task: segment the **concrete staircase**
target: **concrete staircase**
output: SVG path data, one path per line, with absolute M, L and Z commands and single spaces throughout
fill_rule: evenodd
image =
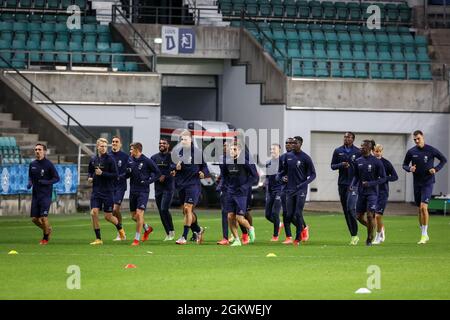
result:
M 217 0 L 183 0 L 183 4 L 189 6 L 189 13 L 193 14 L 195 23 L 197 25 L 204 25 L 225 26 L 229 26 L 230 22 L 223 21 L 222 14 L 218 10 Z M 194 8 L 201 9 L 196 11 Z
M 0 105 L 0 136 L 4 136 L 15 137 L 18 146 L 19 146 L 22 157 L 34 157 L 34 146 L 38 143 L 42 143 L 47 145 L 47 141 L 39 139 L 39 135 L 34 133 L 30 133 L 30 129 L 22 125 L 21 121 L 13 119 L 13 114 L 9 113 L 3 112 L 4 106 Z M 50 145 L 47 152 L 49 157 L 56 158 L 52 153 L 53 149 Z

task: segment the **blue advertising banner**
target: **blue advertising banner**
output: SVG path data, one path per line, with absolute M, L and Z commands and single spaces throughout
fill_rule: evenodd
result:
M 29 164 L 22 164 L 20 165 L 6 165 L 0 166 L 0 194 L 4 195 L 25 194 L 30 194 L 32 190 L 27 190 L 28 178 L 28 172 Z M 78 184 L 78 178 L 77 165 L 73 164 L 63 165 L 59 164 L 55 165 L 61 180 L 56 184 L 53 187 L 57 194 L 74 194 L 77 192 Z

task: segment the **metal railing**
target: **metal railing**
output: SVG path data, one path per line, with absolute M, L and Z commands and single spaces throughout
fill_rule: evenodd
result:
M 44 92 L 26 77 L 8 61 L 0 55 L 0 59 L 8 66 L 9 72 L 3 71 L 4 77 L 11 72 L 19 77 L 8 77 L 15 81 L 21 87 L 28 92 L 30 100 L 33 102 L 35 98 L 41 101 L 49 101 L 46 104 L 49 110 L 65 124 L 64 126 L 67 134 L 72 134 L 71 129 L 74 130 L 73 134 L 82 140 L 82 142 L 95 141 L 96 137 L 87 129 Z
M 296 77 L 312 77 L 327 78 L 378 79 L 403 80 L 448 80 L 448 66 L 444 64 L 433 63 L 429 62 L 405 62 L 383 61 L 352 60 L 332 59 L 323 59 L 325 60 L 313 59 L 290 58 L 290 66 L 287 72 L 289 76 Z M 420 70 L 416 69 L 421 65 L 430 66 L 430 75 L 433 79 L 420 79 Z M 391 65 L 391 69 L 377 69 L 379 76 L 374 77 L 373 74 L 374 71 L 373 66 L 377 66 L 384 65 Z M 325 63 L 327 68 L 318 68 L 314 65 L 318 63 Z M 418 77 L 412 74 L 410 67 L 415 66 Z M 311 63 L 307 69 L 307 73 L 304 72 L 304 62 L 309 62 Z M 391 72 L 392 76 L 383 78 L 383 72 Z M 394 65 L 402 65 L 402 69 L 395 69 Z M 401 75 L 403 71 L 404 77 L 396 76 L 396 73 Z M 338 77 L 337 72 L 341 73 Z M 317 73 L 318 69 L 321 72 Z M 344 75 L 345 71 L 348 74 Z
M 149 71 L 149 66 L 140 59 L 144 56 L 141 54 L 117 53 L 86 51 L 66 51 L 44 50 L 20 50 L 4 49 L 0 51 L 0 55 L 6 53 L 10 53 L 10 57 L 14 54 L 25 54 L 25 59 L 11 59 L 24 63 L 24 67 L 28 69 L 33 66 L 46 67 L 44 66 L 65 67 L 69 70 L 73 70 L 76 67 L 87 67 L 85 68 L 99 67 L 111 69 L 114 71 Z M 137 69 L 129 70 L 123 65 L 126 62 L 132 62 L 136 63 Z M 51 55 L 56 56 L 49 59 L 44 59 L 40 57 L 42 55 Z M 95 61 L 89 61 L 86 57 L 90 57 L 95 56 Z M 134 59 L 132 61 L 128 60 L 125 62 L 126 58 Z M 85 61 L 83 57 L 87 59 Z
M 117 5 L 112 5 L 112 23 L 120 23 L 124 21 L 130 30 L 132 34 L 132 43 L 134 48 L 138 48 L 143 50 L 145 54 L 149 59 L 150 63 L 148 66 L 151 72 L 156 72 L 157 55 L 155 51 L 143 37 L 136 29 L 123 12 L 119 9 Z

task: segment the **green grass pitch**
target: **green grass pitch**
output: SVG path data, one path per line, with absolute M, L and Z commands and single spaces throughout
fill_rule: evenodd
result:
M 230 299 L 450 299 L 450 217 L 431 216 L 429 229 L 430 243 L 421 246 L 417 245 L 420 235 L 416 217 L 386 217 L 386 242 L 380 246 L 366 247 L 364 243 L 366 232 L 360 225 L 360 242 L 356 248 L 348 245 L 350 238 L 342 215 L 307 213 L 305 217 L 310 227 L 311 237 L 308 243 L 299 247 L 289 246 L 270 242 L 272 225 L 264 219 L 262 210 L 254 210 L 254 223 L 256 231 L 256 243 L 240 247 L 217 246 L 216 242 L 221 237 L 220 214 L 218 210 L 198 210 L 201 225 L 208 227 L 203 245 L 189 244 L 184 246 L 163 242 L 163 229 L 158 215 L 154 212 L 146 213 L 146 220 L 156 228 L 149 241 L 138 247 L 130 247 L 131 240 L 119 243 L 111 241 L 115 234 L 115 228 L 105 221 L 101 221 L 104 245 L 93 247 L 88 244 L 94 239 L 89 215 L 59 216 L 49 216 L 54 230 L 49 246 L 38 245 L 42 233 L 26 217 L 0 217 L 0 299 Z M 367 286 L 368 277 L 367 268 L 373 264 L 380 268 L 380 289 L 373 289 L 371 294 L 363 295 L 354 294 L 356 290 Z M 67 268 L 71 265 L 79 265 L 81 273 L 81 289 L 69 290 L 66 285 L 68 277 Z M 129 238 L 133 237 L 134 225 L 128 214 L 124 214 L 124 226 Z M 182 228 L 181 211 L 173 210 L 175 227 L 178 237 Z M 135 264 L 137 269 L 124 269 L 126 264 Z M 16 250 L 18 255 L 8 255 L 9 250 Z M 270 253 L 274 253 L 277 257 L 265 257 Z

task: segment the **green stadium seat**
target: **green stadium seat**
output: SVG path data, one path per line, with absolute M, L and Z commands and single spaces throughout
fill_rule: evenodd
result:
M 353 69 L 353 63 L 349 62 L 343 62 L 342 65 L 342 77 L 345 78 L 353 78 L 355 77 L 355 73 Z
M 257 16 L 258 14 L 258 9 L 257 0 L 245 0 L 245 5 L 246 11 L 249 16 Z
M 287 51 L 287 56 L 290 58 L 301 58 L 301 54 L 299 48 L 288 48 Z
M 400 64 L 398 63 L 394 65 L 394 78 L 397 79 L 406 79 L 406 75 L 405 66 L 404 64 Z
M 333 31 L 326 31 L 324 35 L 326 40 L 327 44 L 334 43 L 338 42 L 338 38 L 336 33 Z
M 95 43 L 91 42 L 84 42 L 83 45 L 83 50 L 85 53 L 84 57 L 84 61 L 88 63 L 96 63 L 97 59 L 96 54 L 95 54 L 97 50 Z
M 390 3 L 386 5 L 386 12 L 389 22 L 394 22 L 398 21 L 399 17 L 399 13 L 400 13 L 398 9 L 397 4 Z
M 370 63 L 370 68 L 369 66 L 370 72 L 370 77 L 374 79 L 380 79 L 381 77 L 381 73 L 379 69 L 379 64 L 377 63 Z
M 353 55 L 351 51 L 349 50 L 341 50 L 340 53 L 340 58 L 343 60 L 353 60 Z
M 39 51 L 40 49 L 40 42 L 36 40 L 29 39 L 26 44 L 26 46 L 27 50 L 31 51 L 35 51 L 29 53 L 29 57 L 31 62 L 39 62 L 41 59 Z
M 65 10 L 71 5 L 72 5 L 72 0 L 61 0 L 61 7 L 64 11 Z
M 299 31 L 298 33 L 300 41 L 311 41 L 312 39 L 311 33 L 308 31 Z
M 301 54 L 301 58 L 304 59 L 312 59 L 314 58 L 314 54 L 312 50 L 310 49 L 303 49 L 302 47 Z
M 322 19 L 323 15 L 323 9 L 320 2 L 315 0 L 311 1 L 309 1 L 309 5 L 311 10 L 311 15 L 313 19 Z
M 299 41 L 297 40 L 288 40 L 287 44 L 287 48 L 290 49 L 298 49 L 300 48 Z
M 379 61 L 391 61 L 392 59 L 390 52 L 380 52 L 379 55 Z
M 37 8 L 45 8 L 46 4 L 46 0 L 34 0 L 34 7 Z
M 340 55 L 338 51 L 336 50 L 331 49 L 327 49 L 327 56 L 329 60 L 338 60 L 340 59 Z M 334 76 L 336 76 L 335 74 Z
M 416 62 L 417 60 L 416 54 L 413 52 L 405 52 L 404 57 L 405 55 L 405 60 L 409 62 Z
M 28 23 L 20 22 L 14 22 L 13 25 L 13 31 L 16 32 L 27 32 L 28 30 Z
M 351 43 L 351 39 L 349 33 L 345 31 L 341 31 L 337 32 L 338 41 L 341 43 Z
M 336 42 L 328 42 L 326 48 L 327 46 L 327 50 L 336 50 L 337 52 L 338 48 L 338 43 Z
M 417 65 L 413 63 L 411 63 L 407 65 L 407 79 L 415 80 L 419 80 L 420 78 L 419 71 L 418 73 Z
M 398 26 L 398 33 L 403 34 L 410 34 L 410 32 L 409 27 L 402 26 Z
M 297 10 L 296 0 L 285 0 L 284 3 L 286 17 L 291 18 L 296 18 L 298 13 Z
M 56 23 L 58 23 L 65 24 L 67 28 L 67 20 L 69 16 L 65 14 L 60 14 L 56 16 Z
M 417 56 L 417 61 L 420 62 L 429 62 L 430 60 L 430 59 L 427 53 L 419 52 L 418 54 L 417 52 L 416 58 Z
M 322 41 L 320 42 L 325 42 L 325 37 L 322 31 L 316 30 L 311 32 L 312 40 L 315 42 Z
M 388 63 L 382 63 L 381 66 L 381 78 L 384 79 L 394 79 L 394 74 L 392 70 L 392 65 Z
M 428 44 L 428 42 L 425 36 L 417 35 L 416 34 L 414 41 L 416 46 L 419 47 L 419 46 L 426 47 Z
M 87 0 L 75 0 L 74 3 L 76 5 L 81 8 L 79 9 L 83 11 L 86 9 L 87 4 Z
M 274 29 L 276 30 L 272 30 L 272 38 L 275 40 L 286 39 L 286 35 L 283 29 Z
M 302 19 L 308 19 L 310 16 L 311 11 L 307 1 L 303 0 L 301 0 L 296 2 L 298 17 Z
M 312 41 L 301 41 L 300 44 L 301 49 L 304 50 L 312 50 L 313 45 Z
M 399 62 L 404 61 L 405 59 L 405 58 L 402 52 L 392 52 L 392 61 Z
M 320 60 L 327 60 L 328 56 L 325 50 L 326 49 L 314 49 L 314 58 Z
M 67 44 L 67 42 L 56 41 L 55 44 L 55 51 L 57 51 L 56 60 L 57 62 L 68 63 L 69 61 L 69 55 L 67 52 L 69 51 L 69 47 Z
M 403 3 L 399 5 L 399 9 L 400 21 L 405 22 L 410 22 L 411 18 L 411 8 L 405 3 Z
M 360 50 L 362 51 L 353 51 L 353 59 L 357 61 L 362 61 L 366 60 L 366 57 L 364 51 Z
M 281 0 L 271 0 L 271 3 L 273 15 L 275 17 L 283 17 L 284 15 L 284 9 L 283 4 Z
M 31 8 L 32 1 L 30 0 L 20 0 L 20 8 Z
M 52 24 L 57 22 L 56 16 L 54 15 L 44 14 L 42 18 L 44 22 L 48 23 L 52 23 Z
M 314 77 L 315 75 L 314 65 L 312 61 L 303 61 L 302 64 L 302 75 L 306 77 Z
M 29 21 L 28 16 L 27 14 L 17 13 L 15 15 L 15 21 L 18 22 L 23 22 L 28 23 Z
M 331 61 L 333 62 L 330 62 L 330 73 L 332 77 L 342 77 L 342 73 L 340 63 L 335 61 Z
M 135 72 L 139 71 L 138 64 L 136 62 L 132 62 L 126 61 L 125 64 L 125 71 L 128 72 Z
M 322 61 L 320 61 L 316 63 L 315 74 L 316 77 L 329 77 L 330 74 L 329 73 L 328 67 L 326 62 Z
M 366 63 L 358 62 L 359 63 L 355 63 L 354 68 L 355 77 L 358 78 L 368 78 L 368 73 L 366 67 Z
M 54 46 L 53 42 L 46 41 L 42 41 L 41 44 L 41 51 L 45 51 L 42 54 L 42 61 L 47 62 L 54 62 L 54 55 L 53 50 L 54 52 Z
M 34 13 L 35 14 L 30 14 L 29 17 L 29 21 L 32 22 L 41 23 L 42 21 L 42 16 L 40 14 Z
M 71 52 L 72 63 L 82 63 L 83 61 L 83 57 L 81 53 L 82 51 L 82 46 L 80 42 L 70 42 L 69 45 L 69 49 Z
M 351 2 L 350 1 L 347 5 L 349 12 L 350 21 L 351 20 L 356 21 L 361 20 L 361 11 L 359 3 Z
M 323 1 L 325 2 L 322 2 L 324 19 L 333 20 L 336 18 L 336 9 L 333 2 L 327 1 Z
M 309 31 L 309 25 L 304 23 L 297 23 L 296 26 L 297 31 Z
M 299 36 L 296 30 L 294 29 L 295 30 L 288 29 L 290 30 L 286 30 L 286 39 L 289 40 L 298 40 L 299 38 Z
M 49 9 L 58 9 L 59 7 L 59 0 L 47 0 L 47 5 Z
M 13 0 L 5 0 L 6 6 L 8 8 L 15 8 L 19 5 L 18 4 L 17 2 L 19 1 Z

